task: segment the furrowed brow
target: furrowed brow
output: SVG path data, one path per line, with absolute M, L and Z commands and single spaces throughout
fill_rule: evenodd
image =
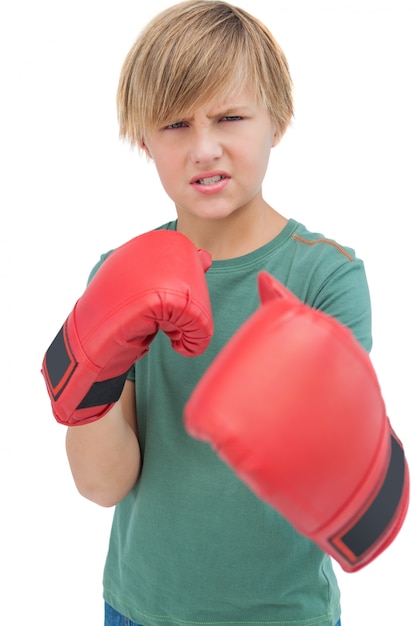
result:
M 219 109 L 216 111 L 211 112 L 206 115 L 210 119 L 221 117 L 224 117 L 238 115 L 249 115 L 250 111 L 249 107 L 236 105 L 236 106 L 229 107 L 225 109 Z

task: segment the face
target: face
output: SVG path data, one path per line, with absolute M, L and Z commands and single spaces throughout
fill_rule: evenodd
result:
M 271 149 L 280 139 L 267 111 L 247 89 L 239 94 L 214 106 L 198 109 L 187 119 L 170 120 L 149 135 L 143 147 L 148 155 L 154 162 L 162 184 L 167 194 L 175 203 L 178 214 L 183 220 L 190 216 L 206 219 L 222 219 L 242 209 L 257 210 L 262 204 L 262 183 L 267 167 Z

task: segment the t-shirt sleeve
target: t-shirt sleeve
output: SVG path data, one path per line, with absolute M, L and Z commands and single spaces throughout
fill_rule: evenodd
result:
M 359 259 L 355 258 L 336 267 L 323 282 L 321 288 L 317 293 L 312 304 L 316 308 L 334 317 L 351 330 L 360 344 L 370 353 L 372 346 L 372 318 L 370 294 L 367 279 L 363 262 Z
M 89 276 L 88 277 L 87 284 L 89 284 L 101 266 L 113 250 L 111 250 L 101 255 L 99 260 L 94 266 L 90 272 Z

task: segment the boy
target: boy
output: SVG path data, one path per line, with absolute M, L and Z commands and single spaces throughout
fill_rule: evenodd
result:
M 90 286 L 76 308 L 78 331 L 61 333 L 61 350 L 79 342 L 84 354 L 92 341 L 94 320 L 105 309 L 122 302 L 113 334 L 126 333 L 131 283 L 136 281 L 147 299 L 155 283 L 166 280 L 171 299 L 166 306 L 164 294 L 148 305 L 139 325 L 143 337 L 135 352 L 123 335 L 129 357 L 89 391 L 78 405 L 75 418 L 56 417 L 68 425 L 67 452 L 75 483 L 81 494 L 102 506 L 116 506 L 104 576 L 105 625 L 125 624 L 151 626 L 190 624 L 279 624 L 333 626 L 340 623 L 339 591 L 329 556 L 270 507 L 257 498 L 209 447 L 186 434 L 183 418 L 185 404 L 214 357 L 258 307 L 257 278 L 260 271 L 267 271 L 307 304 L 334 317 L 351 330 L 365 350 L 371 350 L 371 318 L 369 294 L 363 264 L 351 250 L 306 229 L 303 225 L 278 213 L 263 200 L 262 185 L 270 153 L 284 135 L 293 115 L 291 80 L 285 56 L 264 25 L 241 9 L 215 0 L 192 0 L 174 5 L 155 17 L 133 45 L 122 69 L 118 93 L 118 107 L 121 135 L 143 150 L 154 163 L 164 189 L 175 205 L 177 218 L 121 249 L 103 256 L 92 273 Z M 64 382 L 56 385 L 58 399 L 70 385 L 75 366 Z M 127 375 L 119 376 L 134 362 Z

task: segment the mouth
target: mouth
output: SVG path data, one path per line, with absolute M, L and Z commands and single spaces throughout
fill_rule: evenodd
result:
M 208 186 L 217 184 L 226 179 L 229 179 L 230 177 L 226 172 L 217 170 L 218 171 L 213 171 L 201 172 L 201 174 L 193 177 L 190 182 L 193 185 L 199 185 L 204 186 L 204 185 Z
M 226 176 L 222 175 L 213 175 L 215 176 L 206 177 L 198 179 L 194 181 L 195 184 L 204 185 L 211 185 L 217 183 L 226 178 Z
M 217 195 L 224 191 L 229 184 L 231 178 L 227 173 L 220 171 L 208 171 L 193 177 L 190 183 L 194 190 L 204 195 Z

